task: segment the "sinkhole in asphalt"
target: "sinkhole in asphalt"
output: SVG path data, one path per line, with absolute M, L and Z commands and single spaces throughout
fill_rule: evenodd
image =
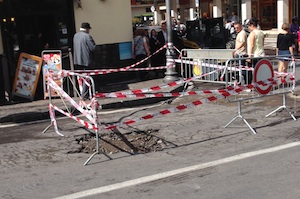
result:
M 99 136 L 99 152 L 101 153 L 112 154 L 120 152 L 124 152 L 132 154 L 146 153 L 158 151 L 162 150 L 166 144 L 164 139 L 160 138 L 158 134 L 159 130 L 150 129 L 145 131 L 133 131 L 128 133 L 122 134 L 119 132 L 114 131 L 113 133 L 108 134 Z M 96 138 L 95 134 L 86 134 L 76 138 L 77 143 L 80 145 L 80 149 L 75 152 L 79 153 L 94 153 L 96 150 Z

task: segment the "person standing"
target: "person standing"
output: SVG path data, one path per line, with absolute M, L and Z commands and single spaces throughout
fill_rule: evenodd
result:
M 158 32 L 158 39 L 161 45 L 162 46 L 166 44 L 167 44 L 168 35 L 167 30 L 167 25 L 165 21 L 161 23 L 161 30 L 162 31 Z
M 282 27 L 283 32 L 278 34 L 277 38 L 276 55 L 285 55 L 289 58 L 291 58 L 292 55 L 293 57 L 293 46 L 292 48 L 293 40 L 293 35 L 291 34 L 289 34 L 289 25 L 288 23 L 284 23 L 283 22 Z M 288 62 L 289 60 L 282 58 L 279 57 L 279 61 L 278 72 L 287 72 L 287 68 Z M 282 78 L 280 77 L 278 78 L 282 80 Z
M 247 53 L 246 48 L 247 50 L 247 34 L 243 28 L 242 24 L 239 22 L 235 22 L 234 24 L 234 28 L 237 33 L 237 35 L 235 43 L 235 47 L 234 56 L 237 57 L 244 57 Z
M 167 30 L 167 25 L 165 21 L 161 22 L 161 31 L 158 32 L 157 38 L 159 42 L 160 46 L 158 47 L 162 47 L 167 44 L 168 35 Z M 162 50 L 157 54 L 159 62 L 159 65 L 164 66 L 166 66 L 166 48 Z
M 296 53 L 299 53 L 297 52 L 299 48 L 298 42 L 299 42 L 298 38 L 299 26 L 299 21 L 298 17 L 294 16 L 292 19 L 292 21 L 290 25 L 290 32 L 293 36 L 293 42 L 294 48 Z
M 73 38 L 74 57 L 74 61 L 75 69 L 80 70 L 87 70 L 85 69 L 90 68 L 93 66 L 94 58 L 94 51 L 96 47 L 96 45 L 92 37 L 89 33 L 90 33 L 90 29 L 92 29 L 89 23 L 85 22 L 81 25 L 80 31 L 75 34 Z M 87 86 L 84 82 L 82 91 L 81 96 L 84 100 L 88 98 L 88 90 Z
M 264 34 L 262 30 L 258 29 L 258 24 L 259 20 L 256 18 L 254 17 L 250 19 L 247 25 L 248 25 L 248 29 L 250 30 L 250 33 L 247 39 L 247 49 L 248 57 L 252 59 L 250 59 L 245 60 L 250 64 L 247 64 L 254 68 L 259 60 L 260 59 L 259 57 L 265 56 L 264 45 Z M 252 72 L 250 73 L 248 73 L 248 78 L 247 82 L 249 85 L 252 81 L 253 77 Z
M 229 19 L 232 23 L 238 22 L 238 18 L 234 11 L 231 13 L 231 15 Z
M 157 31 L 154 29 L 152 29 L 151 32 L 149 41 L 150 45 L 150 50 L 152 55 L 151 60 L 151 66 L 153 67 L 164 66 L 160 64 L 162 64 L 162 60 L 160 59 L 164 59 L 165 61 L 165 57 L 159 54 L 160 53 L 154 54 L 161 46 L 160 42 L 157 35 Z M 155 73 L 157 77 L 163 76 L 163 70 L 159 69 L 161 70 L 155 70 Z
M 256 57 L 260 57 L 265 56 L 264 45 L 264 41 L 265 37 L 263 31 L 258 29 L 258 24 L 259 20 L 255 17 L 249 20 L 248 27 L 250 31 L 250 33 L 247 40 L 247 47 L 248 57 L 251 58 Z M 252 60 L 252 66 L 254 67 L 256 64 L 258 60 L 259 59 L 252 59 L 251 61 L 249 58 L 248 62 L 250 60 L 250 63 Z
M 151 60 L 151 66 L 159 66 L 160 61 L 158 56 L 156 55 L 158 54 L 154 55 L 153 54 L 154 53 L 160 48 L 160 42 L 157 37 L 157 33 L 155 29 L 152 29 L 151 32 L 149 42 L 150 46 L 150 50 L 152 55 Z
M 234 24 L 234 28 L 237 34 L 235 44 L 234 58 L 242 58 L 247 57 L 247 34 L 242 25 L 240 22 L 235 22 Z M 246 84 L 250 84 L 252 80 L 251 71 L 242 70 L 242 75 Z M 244 66 L 246 65 L 246 61 L 245 59 L 241 59 L 239 64 L 242 66 Z
M 148 43 L 148 39 L 145 36 L 145 30 L 141 29 L 137 29 L 135 32 L 135 35 L 133 39 L 132 46 L 132 58 L 137 62 L 138 62 L 144 59 L 148 56 L 150 56 L 150 52 Z M 137 79 L 145 79 L 146 75 L 146 72 L 138 72 L 137 75 Z M 147 61 L 145 61 L 139 65 L 142 68 L 146 68 L 147 66 Z

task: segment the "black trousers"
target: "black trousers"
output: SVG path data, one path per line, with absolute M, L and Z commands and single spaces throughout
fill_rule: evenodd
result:
M 86 85 L 85 81 L 89 81 L 88 77 L 87 79 L 86 77 L 84 82 L 83 80 L 81 95 L 81 99 L 88 99 L 89 97 L 89 90 L 87 84 Z M 90 67 L 87 66 L 79 65 L 75 65 L 75 70 L 88 70 L 86 69 Z
M 145 71 L 137 71 L 136 74 L 136 78 L 139 80 L 143 80 L 145 79 L 147 74 L 149 73 Z M 146 58 L 147 56 L 143 54 L 139 55 L 136 55 L 136 57 L 135 61 L 137 62 L 142 60 Z M 137 68 L 147 68 L 148 66 L 147 64 L 149 63 L 146 61 L 144 61 L 144 62 L 138 65 Z

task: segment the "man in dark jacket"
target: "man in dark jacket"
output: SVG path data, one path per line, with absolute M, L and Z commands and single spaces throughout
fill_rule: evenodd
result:
M 162 21 L 161 27 L 162 31 L 158 32 L 157 39 L 158 39 L 161 46 L 160 47 L 168 43 L 168 34 L 167 25 L 165 21 L 163 23 Z M 177 31 L 176 32 L 173 28 L 172 31 L 172 40 L 173 44 L 177 49 L 181 50 L 183 45 L 182 42 L 182 41 L 179 37 Z M 159 56 L 161 61 L 161 65 L 164 66 L 166 65 L 166 49 L 164 49 L 157 55 Z
M 89 23 L 82 23 L 80 30 L 80 31 L 75 34 L 73 39 L 74 57 L 74 62 L 75 66 L 78 66 L 84 69 L 91 66 L 93 61 L 93 52 L 95 49 L 96 45 L 93 39 L 89 34 L 91 28 Z
M 93 39 L 89 34 L 91 27 L 89 23 L 84 22 L 81 26 L 80 31 L 75 34 L 73 39 L 74 57 L 74 62 L 75 68 L 80 70 L 84 70 L 93 65 L 93 51 L 95 50 L 96 46 L 96 45 Z M 83 98 L 87 98 L 87 88 L 86 84 L 83 84 L 83 88 L 81 96 Z

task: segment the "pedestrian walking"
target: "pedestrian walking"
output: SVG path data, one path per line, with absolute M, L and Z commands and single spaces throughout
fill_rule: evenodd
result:
M 80 31 L 75 34 L 73 38 L 74 57 L 74 61 L 75 69 L 80 70 L 85 70 L 92 67 L 94 64 L 94 51 L 96 47 L 96 45 L 91 35 L 89 34 L 91 29 L 92 29 L 89 23 L 85 22 L 81 25 Z M 83 85 L 81 96 L 82 99 L 87 99 L 88 97 L 88 90 L 87 86 L 83 81 Z

